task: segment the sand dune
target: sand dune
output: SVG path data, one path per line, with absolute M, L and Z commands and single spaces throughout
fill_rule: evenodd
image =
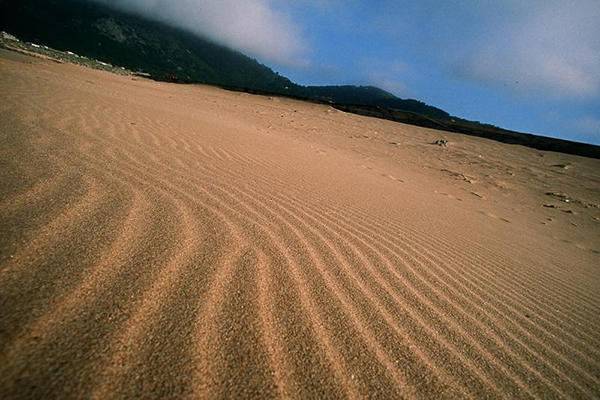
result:
M 210 87 L 165 84 L 0 52 L 1 177 L 0 182 L 0 398 L 404 398 L 598 398 L 600 392 L 600 161 L 531 149 L 343 113 L 327 107 L 290 100 L 233 93 Z M 448 148 L 431 144 L 438 139 L 449 140 Z

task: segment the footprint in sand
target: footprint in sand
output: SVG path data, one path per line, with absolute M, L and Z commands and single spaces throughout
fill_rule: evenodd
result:
M 462 198 L 459 198 L 453 195 L 447 193 L 441 192 L 439 192 L 435 191 L 435 193 L 440 195 L 445 196 L 450 199 L 452 200 L 463 201 Z
M 494 214 L 483 210 L 479 210 L 479 214 L 480 213 L 494 219 L 502 221 L 506 223 L 511 223 L 513 222 L 505 218 L 500 217 Z
M 404 181 L 390 174 L 382 174 L 382 176 L 390 179 L 394 181 L 403 182 L 404 184 Z

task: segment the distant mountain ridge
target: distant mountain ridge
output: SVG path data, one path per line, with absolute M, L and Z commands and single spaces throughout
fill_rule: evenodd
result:
M 329 100 L 335 103 L 350 104 L 362 104 L 367 105 L 413 112 L 431 117 L 442 118 L 451 118 L 450 114 L 438 108 L 426 104 L 417 100 L 410 99 L 406 100 L 397 97 L 391 93 L 379 88 L 371 86 L 348 86 L 313 86 L 305 87 L 305 96 L 319 100 Z
M 122 12 L 94 2 L 78 0 L 0 0 L 0 29 L 10 32 L 27 41 L 35 42 L 100 60 L 132 70 L 148 73 L 155 76 L 177 75 L 178 79 L 251 89 L 337 103 L 358 104 L 390 108 L 413 112 L 432 117 L 449 118 L 449 114 L 440 109 L 415 100 L 401 99 L 386 91 L 372 86 L 301 86 L 278 74 L 268 67 L 241 53 L 179 29 L 135 15 Z

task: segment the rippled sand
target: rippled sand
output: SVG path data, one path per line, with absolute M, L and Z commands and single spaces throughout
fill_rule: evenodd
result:
M 0 61 L 0 398 L 13 398 L 351 398 L 426 398 L 539 397 L 598 398 L 600 391 L 600 162 L 347 114 L 320 105 L 229 92 L 210 87 L 159 83 L 25 57 L 1 50 Z M 448 148 L 431 144 L 438 139 L 449 139 Z

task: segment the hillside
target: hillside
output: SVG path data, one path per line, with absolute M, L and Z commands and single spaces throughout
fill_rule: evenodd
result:
M 286 78 L 280 76 L 267 67 L 240 53 L 171 27 L 111 9 L 95 3 L 72 0 L 24 0 L 19 2 L 2 2 L 3 12 L 0 16 L 0 28 L 14 34 L 24 40 L 35 42 L 115 64 L 133 70 L 146 72 L 154 75 L 175 74 L 184 79 L 234 86 L 253 87 L 265 90 L 281 91 L 294 84 Z
M 227 86 L 253 89 L 339 103 L 361 104 L 398 109 L 418 113 L 432 117 L 449 117 L 449 113 L 415 100 L 403 100 L 379 88 L 355 86 L 301 86 L 278 74 L 268 67 L 241 53 L 178 29 L 137 16 L 117 11 L 99 4 L 78 0 L 23 0 L 19 2 L 0 0 L 3 11 L 0 15 L 0 28 L 25 40 L 42 44 L 61 50 L 69 51 L 137 71 L 145 72 L 158 77 L 176 75 L 179 80 L 209 83 Z
M 322 100 L 328 100 L 335 103 L 348 104 L 361 104 L 413 112 L 436 118 L 450 118 L 450 114 L 440 109 L 412 99 L 406 100 L 397 98 L 395 95 L 379 88 L 370 86 L 348 86 L 310 86 L 303 89 L 306 97 Z

